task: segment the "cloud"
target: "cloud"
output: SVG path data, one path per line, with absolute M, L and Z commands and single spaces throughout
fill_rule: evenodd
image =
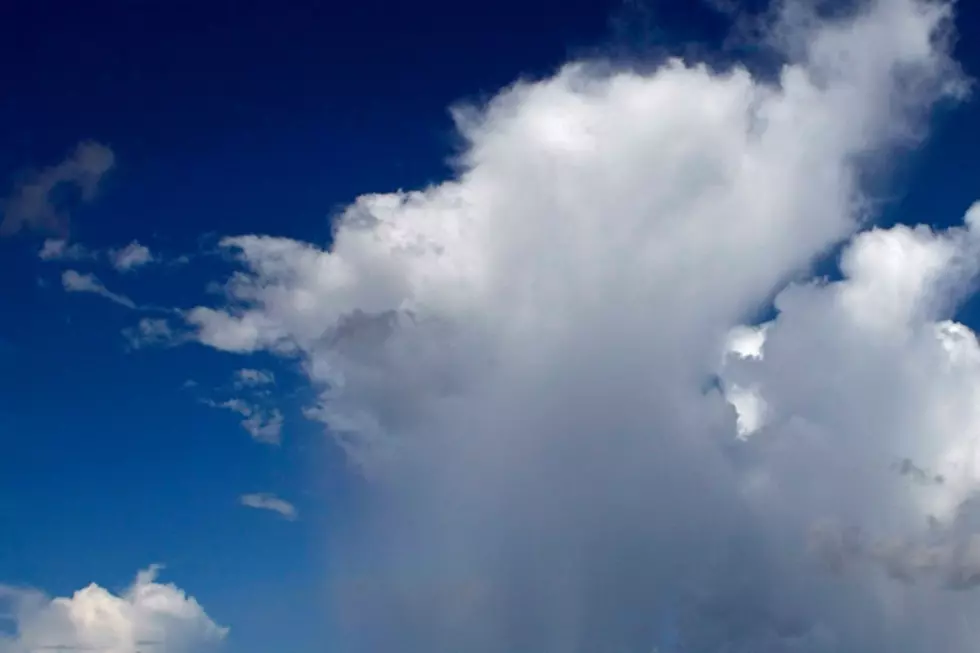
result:
M 270 493 L 255 493 L 253 494 L 247 494 L 240 497 L 240 503 L 244 506 L 257 509 L 266 510 L 278 513 L 284 518 L 291 521 L 297 518 L 298 514 L 294 506 L 290 503 Z
M 130 347 L 134 350 L 156 345 L 170 345 L 179 344 L 182 340 L 181 336 L 175 334 L 166 320 L 157 318 L 142 318 L 136 327 L 128 327 L 122 332 Z
M 243 368 L 235 372 L 235 386 L 238 388 L 251 387 L 275 384 L 275 378 L 272 372 L 257 369 Z
M 255 410 L 242 421 L 242 425 L 251 436 L 257 441 L 269 444 L 281 444 L 281 436 L 284 419 L 282 414 L 278 409 L 274 409 L 270 412 Z
M 242 427 L 249 433 L 254 440 L 267 444 L 277 445 L 281 443 L 284 417 L 279 409 L 266 410 L 262 406 L 250 403 L 240 398 L 232 398 L 220 403 L 212 400 L 204 400 L 205 404 L 215 408 L 225 409 L 245 417 L 241 422 Z
M 265 337 L 271 325 L 253 323 L 257 319 L 261 319 L 260 315 L 233 316 L 223 311 L 218 311 L 205 307 L 196 307 L 185 315 L 186 322 L 195 328 L 197 339 L 203 344 L 227 351 L 245 353 L 254 351 L 260 347 L 259 339 Z
M 107 259 L 109 263 L 117 272 L 126 273 L 151 263 L 165 261 L 162 257 L 153 253 L 150 249 L 137 241 L 133 241 L 124 247 L 105 249 L 107 250 L 91 249 L 79 243 L 73 243 L 63 238 L 50 238 L 45 240 L 38 254 L 40 259 L 46 261 L 68 261 L 97 260 Z M 170 265 L 179 265 L 186 264 L 190 259 L 186 256 L 182 256 L 165 262 Z
M 89 202 L 95 197 L 101 178 L 114 166 L 114 155 L 111 149 L 97 142 L 86 141 L 79 144 L 68 158 L 56 165 L 50 166 L 28 177 L 14 188 L 12 194 L 2 201 L 3 219 L 0 223 L 0 236 L 8 236 L 25 229 L 62 234 L 68 231 L 68 216 L 53 196 L 56 189 L 64 185 L 73 185 L 79 190 L 81 202 Z
M 69 261 L 74 261 L 95 258 L 97 254 L 89 250 L 79 243 L 70 243 L 63 239 L 46 239 L 43 244 L 41 249 L 38 254 L 39 258 L 45 261 L 52 261 L 56 260 Z
M 109 291 L 95 275 L 80 273 L 74 270 L 66 270 L 62 275 L 62 284 L 66 292 L 77 292 L 92 293 L 103 297 L 115 303 L 131 309 L 137 309 L 136 305 L 132 300 L 125 296 Z
M 70 597 L 49 598 L 36 591 L 0 587 L 0 603 L 8 604 L 15 629 L 12 634 L 0 634 L 0 653 L 31 653 L 44 650 L 95 650 L 106 653 L 132 653 L 158 649 L 174 653 L 201 653 L 216 649 L 229 630 L 215 624 L 196 600 L 174 585 L 157 583 L 158 565 L 139 573 L 133 584 L 118 597 L 95 583 L 76 592 Z
M 865 231 L 874 203 L 860 185 L 922 136 L 932 106 L 963 88 L 947 52 L 948 3 L 878 0 L 837 21 L 820 20 L 791 0 L 767 35 L 789 58 L 775 80 L 763 81 L 738 66 L 722 73 L 672 60 L 649 74 L 572 64 L 547 79 L 513 85 L 482 106 L 455 111 L 464 144 L 455 178 L 420 191 L 362 196 L 339 216 L 330 248 L 267 235 L 241 235 L 221 241 L 238 266 L 224 286 L 227 302 L 183 313 L 198 342 L 232 352 L 266 351 L 299 359 L 321 399 L 311 410 L 368 479 L 362 513 L 332 541 L 334 608 L 351 617 L 345 637 L 351 651 L 440 652 L 670 650 L 698 653 L 973 651 L 980 636 L 980 593 L 971 591 L 980 523 L 970 509 L 980 478 L 974 443 L 980 428 L 980 349 L 973 331 L 951 319 L 975 286 L 980 209 L 970 209 L 962 227 L 936 232 L 923 227 Z M 813 263 L 844 242 L 839 281 L 803 281 Z M 922 483 L 893 467 L 904 458 L 943 483 Z M 744 322 L 768 311 L 775 296 L 775 317 L 764 326 Z M 350 580 L 366 577 L 366 586 L 352 596 Z
M 121 249 L 116 249 L 109 252 L 110 259 L 113 266 L 117 271 L 126 272 L 147 264 L 155 260 L 149 249 L 135 241 Z

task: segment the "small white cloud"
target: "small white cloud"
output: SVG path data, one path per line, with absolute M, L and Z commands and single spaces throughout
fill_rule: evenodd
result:
M 262 346 L 272 325 L 266 324 L 261 317 L 248 314 L 238 317 L 206 307 L 196 307 L 185 314 L 185 319 L 197 332 L 196 336 L 202 343 L 220 350 L 243 353 L 251 352 Z
M 275 380 L 273 373 L 269 371 L 247 368 L 238 370 L 235 374 L 235 386 L 238 388 L 251 387 L 274 384 Z
M 37 255 L 44 261 L 72 261 L 102 259 L 104 256 L 117 272 L 128 272 L 145 265 L 160 260 L 149 248 L 136 241 L 132 242 L 124 247 L 105 250 L 93 250 L 79 243 L 72 243 L 63 238 L 50 238 L 45 240 Z
M 109 291 L 95 275 L 80 273 L 74 270 L 66 270 L 62 275 L 62 282 L 64 289 L 68 292 L 83 292 L 95 294 L 103 297 L 128 308 L 133 309 L 137 308 L 136 304 L 126 296 Z
M 281 435 L 284 422 L 284 418 L 280 410 L 276 409 L 269 411 L 258 405 L 251 404 L 239 398 L 233 398 L 222 402 L 206 399 L 202 400 L 206 405 L 230 411 L 238 414 L 245 418 L 241 422 L 242 427 L 258 442 L 277 445 L 281 443 Z
M 39 258 L 46 261 L 62 260 L 67 261 L 74 261 L 95 258 L 96 254 L 90 251 L 82 245 L 78 243 L 70 243 L 66 240 L 62 239 L 46 239 L 43 244 L 41 249 L 38 254 Z
M 68 158 L 56 165 L 48 167 L 34 174 L 15 187 L 11 195 L 2 201 L 3 219 L 0 223 L 0 236 L 8 236 L 25 229 L 48 232 L 63 233 L 68 230 L 68 214 L 52 201 L 52 193 L 56 188 L 65 184 L 75 185 L 79 190 L 81 201 L 88 202 L 94 198 L 100 181 L 107 171 L 113 167 L 115 158 L 111 149 L 97 142 L 87 141 L 79 144 Z
M 230 399 L 220 403 L 210 400 L 204 400 L 204 403 L 212 407 L 225 409 L 239 414 L 245 416 L 251 415 L 253 411 L 252 407 L 244 401 L 240 399 Z
M 254 493 L 243 495 L 240 499 L 240 503 L 244 506 L 256 509 L 272 511 L 278 513 L 284 518 L 288 520 L 294 520 L 298 517 L 298 513 L 295 507 L 290 503 L 270 493 Z
M 269 444 L 277 444 L 281 443 L 281 435 L 284 419 L 282 414 L 278 409 L 274 409 L 269 413 L 258 411 L 254 412 L 243 421 L 242 425 L 250 434 L 257 441 Z
M 37 591 L 0 586 L 0 605 L 5 607 L 13 626 L 13 632 L 0 631 L 0 653 L 32 653 L 44 651 L 97 651 L 101 653 L 135 653 L 139 651 L 158 650 L 170 653 L 201 653 L 217 649 L 228 633 L 228 628 L 217 625 L 206 613 L 198 602 L 173 584 L 161 584 L 156 581 L 160 566 L 152 566 L 138 574 L 133 584 L 122 594 L 116 595 L 94 583 L 68 597 L 49 598 Z
M 175 344 L 180 341 L 179 337 L 174 333 L 166 320 L 157 318 L 142 318 L 135 329 L 131 327 L 123 330 L 123 334 L 132 349 L 138 349 L 148 346 L 156 345 Z
M 154 257 L 149 249 L 136 241 L 134 241 L 122 249 L 111 250 L 109 256 L 113 266 L 117 271 L 126 272 L 154 261 Z

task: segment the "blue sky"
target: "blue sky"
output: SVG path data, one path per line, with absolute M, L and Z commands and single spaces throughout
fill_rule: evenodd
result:
M 295 316 L 282 318 L 296 332 L 235 346 L 207 337 L 204 322 L 189 320 L 175 342 L 128 346 L 125 334 L 143 319 L 165 320 L 177 334 L 182 318 L 171 310 L 225 306 L 210 284 L 227 282 L 234 262 L 221 237 L 261 233 L 323 248 L 330 244 L 333 218 L 362 194 L 420 189 L 455 175 L 449 157 L 466 150 L 448 110 L 461 101 L 481 105 L 518 78 L 545 79 L 569 60 L 610 59 L 647 69 L 668 50 L 724 61 L 758 54 L 750 47 L 722 49 L 731 20 L 710 7 L 663 1 L 627 5 L 603 0 L 455 3 L 204 2 L 98 1 L 89 3 L 11 1 L 0 13 L 0 178 L 8 201 L 31 175 L 69 159 L 79 143 L 93 141 L 111 148 L 113 163 L 90 200 L 64 196 L 71 229 L 62 234 L 27 228 L 0 241 L 0 439 L 0 585 L 36 588 L 61 597 L 94 582 L 118 594 L 149 564 L 163 563 L 161 577 L 193 595 L 214 622 L 230 628 L 226 646 L 233 652 L 344 650 L 330 621 L 327 597 L 340 560 L 357 561 L 397 577 L 405 566 L 443 563 L 402 560 L 403 551 L 350 551 L 365 533 L 349 525 L 375 495 L 321 422 L 302 416 L 324 390 L 324 378 L 306 368 L 322 360 Z M 875 218 L 884 226 L 902 223 L 954 227 L 979 195 L 975 171 L 980 150 L 980 99 L 922 101 L 911 113 L 928 113 L 930 137 L 920 145 L 873 161 L 870 170 L 888 177 L 866 197 L 888 200 Z M 837 225 L 810 243 L 808 227 L 765 253 L 782 265 L 765 289 L 751 288 L 725 325 L 764 309 L 764 301 L 826 252 L 851 241 L 851 230 Z M 980 76 L 980 9 L 960 2 L 955 23 L 960 37 L 951 54 L 969 76 Z M 280 443 L 261 442 L 240 425 L 243 415 L 214 406 L 233 399 L 248 402 L 248 410 L 284 416 Z M 377 409 L 385 428 L 439 428 L 412 413 L 415 397 L 406 381 L 398 400 Z M 109 292 L 134 300 L 136 310 L 90 292 L 70 292 L 65 270 L 95 275 Z M 242 505 L 241 496 L 269 492 L 295 507 L 297 519 Z M 148 248 L 155 260 L 130 271 L 113 268 L 112 256 L 134 241 Z M 63 237 L 92 254 L 45 261 L 38 255 L 45 241 Z M 405 539 L 436 557 L 470 538 L 431 540 L 409 528 Z M 496 476 L 472 500 L 483 509 L 501 511 Z M 269 371 L 275 383 L 235 387 L 241 369 Z M 434 502 L 400 515 L 414 524 L 437 522 Z M 417 483 L 419 506 L 440 492 L 468 487 Z M 509 642 L 544 642 L 522 620 Z M 967 301 L 950 315 L 975 328 L 980 321 Z M 471 369 L 462 363 L 448 371 L 433 363 L 434 373 L 459 381 Z M 504 528 L 537 522 L 542 513 L 531 512 L 489 536 L 503 538 Z M 376 397 L 373 387 L 344 407 L 360 410 Z M 258 245 L 241 260 L 259 264 L 271 255 Z M 528 552 L 519 547 L 505 569 L 523 569 Z M 252 291 L 280 282 L 255 271 Z M 543 543 L 569 534 L 557 527 L 539 534 Z M 566 274 L 575 279 L 594 259 L 586 256 Z M 624 537 L 655 537 L 650 532 L 625 530 Z M 611 459 L 597 481 L 615 476 Z M 541 512 L 565 514 L 542 499 Z M 912 0 L 882 0 L 883 5 L 904 7 Z M 396 633 L 402 621 L 378 617 Z M 350 651 L 371 645 L 354 636 Z M 513 419 L 517 431 L 536 421 Z M 592 195 L 612 198 L 614 185 Z M 378 304 L 366 290 L 365 311 Z M 411 466 L 392 487 L 419 471 Z M 282 353 L 286 341 L 303 353 Z M 268 301 L 262 316 L 277 319 Z M 606 619 L 604 628 L 629 627 Z M 486 562 L 486 574 L 504 572 Z M 585 501 L 569 490 L 567 502 Z M 392 363 L 391 379 L 404 369 Z

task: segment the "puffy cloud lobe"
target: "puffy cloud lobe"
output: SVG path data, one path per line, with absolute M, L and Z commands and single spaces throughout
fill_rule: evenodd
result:
M 932 523 L 950 524 L 976 491 L 980 462 L 972 452 L 980 412 L 976 409 L 980 380 L 980 349 L 970 328 L 945 318 L 974 287 L 980 249 L 980 210 L 969 211 L 966 227 L 936 234 L 924 227 L 869 231 L 856 237 L 842 256 L 843 281 L 790 286 L 775 299 L 779 315 L 767 328 L 759 357 L 731 359 L 722 375 L 731 381 L 750 382 L 769 407 L 766 427 L 757 435 L 764 440 L 784 438 L 788 432 L 798 439 L 797 451 L 783 449 L 778 455 L 803 455 L 799 460 L 781 459 L 778 465 L 766 465 L 766 486 L 800 487 L 807 469 L 835 482 L 806 494 L 781 496 L 797 512 L 810 501 L 812 510 L 843 517 L 842 506 L 849 506 L 851 525 L 887 533 L 893 530 L 920 532 Z M 776 470 L 796 477 L 794 483 L 776 478 Z M 908 492 L 896 493 L 895 486 L 901 483 Z
M 208 345 L 222 350 L 242 353 L 253 352 L 261 346 L 260 340 L 268 327 L 264 324 L 256 324 L 251 322 L 259 316 L 251 315 L 246 315 L 239 318 L 233 317 L 224 312 L 205 307 L 197 307 L 188 312 L 185 317 L 187 323 L 197 329 L 197 337 L 202 344 Z
M 340 216 L 330 248 L 254 234 L 223 240 L 242 266 L 226 284 L 228 306 L 192 308 L 184 317 L 201 343 L 233 352 L 264 350 L 299 357 L 323 396 L 309 415 L 320 419 L 373 480 L 359 519 L 336 545 L 336 607 L 357 620 L 348 624 L 352 651 L 592 651 L 610 650 L 892 652 L 973 650 L 980 633 L 967 617 L 979 606 L 968 588 L 973 555 L 968 504 L 978 478 L 969 443 L 975 429 L 976 337 L 947 317 L 971 287 L 977 241 L 972 210 L 965 228 L 941 233 L 903 227 L 857 235 L 841 259 L 842 282 L 793 285 L 777 295 L 777 317 L 764 328 L 738 326 L 817 257 L 852 235 L 869 215 L 858 182 L 863 166 L 913 141 L 934 101 L 960 87 L 940 37 L 950 13 L 946 3 L 879 0 L 844 21 L 820 22 L 789 1 L 773 34 L 793 55 L 773 85 L 737 67 L 722 74 L 672 61 L 650 74 L 597 72 L 588 65 L 571 65 L 549 79 L 507 88 L 484 108 L 456 112 L 466 144 L 457 178 L 421 191 L 361 197 Z M 921 484 L 894 469 L 905 458 L 945 482 Z M 925 565 L 926 554 L 933 546 L 951 553 Z M 894 578 L 904 563 L 917 583 Z M 354 597 L 347 580 L 367 577 Z
M 968 212 L 966 228 L 934 233 L 924 227 L 870 231 L 855 238 L 842 257 L 843 281 L 790 286 L 777 297 L 778 317 L 767 327 L 759 358 L 730 358 L 722 377 L 752 386 L 769 409 L 766 424 L 748 440 L 753 462 L 742 489 L 773 528 L 809 532 L 808 548 L 852 590 L 833 597 L 850 611 L 849 618 L 894 629 L 894 639 L 872 638 L 868 650 L 915 650 L 928 644 L 949 651 L 970 650 L 980 634 L 965 618 L 979 607 L 976 594 L 948 592 L 975 588 L 980 577 L 976 553 L 980 525 L 975 507 L 980 465 L 975 453 L 980 385 L 980 349 L 973 331 L 947 318 L 961 298 L 974 288 L 980 239 L 975 207 Z
M 135 581 L 125 592 L 117 596 L 94 583 L 68 597 L 49 598 L 36 591 L 0 588 L 0 602 L 9 603 L 16 630 L 10 635 L 0 634 L 0 653 L 32 653 L 43 650 L 83 651 L 92 650 L 108 653 L 133 653 L 156 650 L 178 653 L 200 653 L 217 649 L 229 630 L 215 624 L 196 600 L 174 585 L 156 582 L 158 567 L 154 566 L 139 573 Z
M 60 163 L 46 168 L 25 179 L 2 203 L 4 217 L 0 225 L 0 236 L 8 236 L 25 229 L 63 234 L 68 229 L 68 217 L 51 197 L 55 189 L 65 184 L 74 185 L 79 190 L 81 200 L 87 202 L 94 198 L 102 178 L 114 165 L 114 154 L 107 146 L 93 141 L 86 141 L 79 144 L 70 156 Z

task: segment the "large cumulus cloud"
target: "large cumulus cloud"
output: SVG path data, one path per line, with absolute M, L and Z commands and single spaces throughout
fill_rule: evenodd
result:
M 33 653 L 39 651 L 98 651 L 102 653 L 133 653 L 156 651 L 171 653 L 202 653 L 215 650 L 227 633 L 227 629 L 214 623 L 198 602 L 176 586 L 156 582 L 158 567 L 153 566 L 139 573 L 131 586 L 118 596 L 94 583 L 68 597 L 49 598 L 38 592 L 0 586 L 0 599 L 3 603 L 5 615 L 12 619 L 13 632 L 6 634 L 0 631 L 0 653 Z
M 860 183 L 918 137 L 933 104 L 963 88 L 946 50 L 951 7 L 941 2 L 878 0 L 840 20 L 819 20 L 800 2 L 786 2 L 768 33 L 789 59 L 775 80 L 763 81 L 738 66 L 721 73 L 673 60 L 649 74 L 600 71 L 588 64 L 569 65 L 550 78 L 505 89 L 486 106 L 456 112 L 465 143 L 456 178 L 420 191 L 362 196 L 340 216 L 330 248 L 258 234 L 227 238 L 242 267 L 226 282 L 228 304 L 183 313 L 194 338 L 211 347 L 240 352 L 267 350 L 299 358 L 322 397 L 308 415 L 323 420 L 368 479 L 357 522 L 338 534 L 333 607 L 346 628 L 340 647 L 350 651 L 582 652 L 618 650 L 893 652 L 974 650 L 980 634 L 969 618 L 980 605 L 972 590 L 979 560 L 973 504 L 980 353 L 972 331 L 948 319 L 972 285 L 979 242 L 976 210 L 960 228 L 940 233 L 906 227 L 861 233 L 873 205 Z M 842 257 L 840 282 L 799 282 L 813 260 L 853 237 Z M 775 297 L 776 317 L 762 329 L 748 323 Z

